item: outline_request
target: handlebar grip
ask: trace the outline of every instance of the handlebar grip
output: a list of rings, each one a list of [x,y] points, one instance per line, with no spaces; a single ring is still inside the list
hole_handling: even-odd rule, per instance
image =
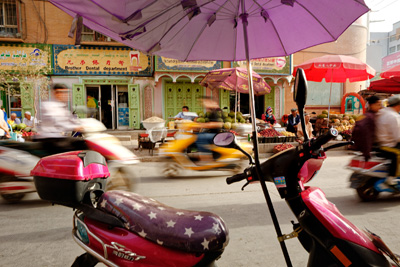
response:
[[[248,177],[250,176],[245,172],[245,173],[243,173],[231,176],[231,177],[226,178],[226,183],[229,184],[230,184],[241,181],[247,178]]]
[[[338,130],[334,128],[330,128],[328,133],[317,138],[311,145],[312,150],[314,150],[318,149],[323,145],[330,141],[332,139],[338,136]]]

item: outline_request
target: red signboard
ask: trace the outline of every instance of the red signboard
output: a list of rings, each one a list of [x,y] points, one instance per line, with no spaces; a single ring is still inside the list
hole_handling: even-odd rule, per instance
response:
[[[400,52],[396,52],[398,53],[394,53],[383,58],[382,59],[382,68],[381,72],[387,71],[389,69],[398,65],[400,65]]]

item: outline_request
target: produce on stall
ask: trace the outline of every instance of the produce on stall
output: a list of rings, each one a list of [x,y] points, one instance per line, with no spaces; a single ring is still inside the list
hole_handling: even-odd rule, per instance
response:
[[[292,144],[285,143],[287,144],[279,144],[275,146],[274,145],[273,152],[275,154],[280,152],[294,147]]]
[[[339,132],[343,139],[348,140],[352,139],[351,138],[351,134],[352,130],[359,115],[355,114],[335,114],[331,113],[329,116],[329,127],[335,127]],[[323,110],[321,114],[317,115],[317,117],[314,127],[313,125],[314,130],[318,133],[320,132],[321,128],[325,127],[328,123],[328,112],[327,110]]]

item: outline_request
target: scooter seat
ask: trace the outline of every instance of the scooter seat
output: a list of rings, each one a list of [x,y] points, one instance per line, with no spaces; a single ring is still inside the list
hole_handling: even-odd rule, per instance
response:
[[[135,193],[117,190],[105,192],[100,198],[98,208],[114,215],[124,222],[126,228],[131,231],[143,237],[160,245],[171,248],[194,253],[198,252],[203,253],[206,251],[216,251],[221,250],[227,245],[229,240],[228,231],[222,218],[212,213],[178,209],[167,206],[151,198],[148,198]]]

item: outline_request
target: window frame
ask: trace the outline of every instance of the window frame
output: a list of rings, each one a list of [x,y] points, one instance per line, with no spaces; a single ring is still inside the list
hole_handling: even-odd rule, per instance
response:
[[[21,24],[20,2],[16,0],[0,0],[0,11],[2,15],[0,17],[0,38],[21,38],[22,35]],[[14,15],[15,19],[15,24],[8,24],[10,19],[10,18],[8,14],[11,9],[7,9],[6,4],[10,5],[14,6],[15,11],[13,15]],[[12,29],[16,29],[17,30],[12,30]]]

